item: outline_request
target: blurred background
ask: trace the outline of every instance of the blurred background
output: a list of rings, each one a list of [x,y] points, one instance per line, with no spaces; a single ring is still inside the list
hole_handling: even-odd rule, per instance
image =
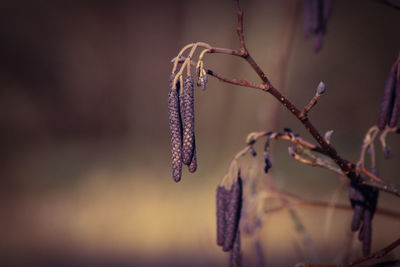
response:
[[[195,97],[198,170],[194,175],[184,171],[182,181],[177,184],[172,181],[170,166],[170,150],[167,109],[168,80],[172,65],[171,60],[187,42],[205,41],[217,47],[238,48],[234,1],[1,1],[0,6],[0,138],[1,145],[0,216],[0,262],[2,266],[226,266],[229,258],[215,243],[215,190],[235,154],[244,147],[246,135],[253,130],[280,131],[287,126],[307,140],[313,141],[300,124],[269,95],[260,91],[224,84],[211,77],[206,92],[196,89]],[[357,163],[363,137],[368,128],[376,123],[382,89],[387,75],[400,50],[400,12],[374,0],[335,1],[321,52],[313,53],[313,40],[303,38],[300,1],[275,1],[243,0],[245,37],[249,51],[273,83],[300,108],[308,103],[321,79],[327,85],[327,92],[310,114],[310,118],[321,132],[333,129],[332,143],[344,158]],[[267,215],[262,229],[257,236],[243,236],[243,255],[245,266],[258,266],[254,244],[263,252],[264,266],[287,266],[310,259],[301,248],[301,238],[294,228],[287,210]],[[330,201],[335,191],[339,192],[338,203],[348,204],[347,193],[336,176],[325,170],[302,165],[287,155],[287,142],[274,145],[272,176],[278,187],[308,199]],[[331,218],[325,209],[298,207],[297,211],[315,246],[319,262],[340,262],[349,239],[350,212],[335,210]],[[257,77],[243,60],[223,55],[206,55],[206,67],[228,76],[258,81]],[[400,218],[375,215],[372,250],[383,247],[400,235]],[[400,138],[389,134],[388,140],[395,157],[387,162],[377,145],[377,164],[384,180],[399,184]],[[382,192],[378,206],[400,211],[398,198]],[[257,166],[262,159],[260,155],[253,159],[246,158],[248,166]],[[351,251],[353,258],[360,255],[360,244],[356,241]],[[398,248],[389,257],[399,258],[400,252]]]

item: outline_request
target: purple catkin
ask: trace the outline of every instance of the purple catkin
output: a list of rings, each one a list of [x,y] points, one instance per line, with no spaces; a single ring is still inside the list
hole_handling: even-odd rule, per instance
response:
[[[333,7],[333,0],[323,0],[323,13],[324,27],[323,32],[325,35],[326,31],[326,25],[328,20],[331,15]]]
[[[390,120],[391,106],[392,106],[394,101],[393,96],[394,98],[395,80],[395,72],[390,72],[386,80],[386,81],[382,97],[378,119],[378,129],[383,130],[388,122],[389,118]]]
[[[359,189],[359,186],[353,182],[350,184],[349,191],[349,198],[351,202],[353,210],[353,216],[351,225],[351,229],[353,232],[359,230],[364,209],[362,205],[363,202],[365,201],[362,193]]]
[[[227,203],[229,202],[229,198],[230,192],[223,186],[219,186],[217,187],[216,198],[216,202],[217,224],[217,244],[221,247],[224,243],[224,239],[226,227],[226,213]]]
[[[311,19],[311,23],[310,28],[311,26],[311,32],[314,33],[318,32],[320,22],[319,17],[319,1],[321,0],[311,0],[310,7]]]
[[[389,127],[394,128],[397,124],[400,114],[400,80],[397,80],[396,83],[394,91],[395,93],[393,107],[391,114],[390,122],[389,123]]]
[[[238,229],[240,218],[241,209],[242,203],[242,180],[240,176],[240,170],[238,176],[236,183],[235,181],[232,186],[230,194],[230,200],[227,206],[227,216],[225,234],[223,249],[224,251],[228,251],[232,249],[236,234]]]
[[[351,231],[355,232],[355,231],[359,230],[361,224],[361,220],[364,212],[364,209],[359,205],[355,205],[353,213],[353,216],[351,226]]]
[[[315,52],[319,52],[321,49],[322,48],[323,34],[322,32],[319,32],[315,34],[314,41],[314,50]]]
[[[379,191],[369,186],[357,184],[355,182],[351,182],[349,190],[349,197],[354,211],[352,223],[351,227],[352,231],[357,231],[359,228],[359,240],[362,241],[362,246],[363,256],[369,255],[371,246],[372,222],[373,217],[376,209]],[[378,177],[378,170],[375,168],[371,168],[371,172]]]
[[[360,240],[362,241],[362,251],[364,256],[365,256],[369,255],[371,250],[372,230],[372,216],[370,211],[366,210],[364,213],[363,224],[362,230],[359,232],[362,233]]]
[[[194,139],[194,98],[193,83],[193,79],[191,76],[187,76],[184,80],[182,102],[181,106],[182,108],[181,113],[183,129],[182,157],[183,163],[189,165],[192,159],[194,146],[193,147]]]
[[[314,35],[314,51],[317,52],[322,48],[323,38],[326,32],[326,28],[328,20],[332,11],[333,4],[333,0],[303,0],[303,34],[305,38],[309,37],[310,33]]]
[[[389,159],[391,159],[393,155],[392,152],[392,151],[390,147],[386,145],[383,149],[384,154],[384,158],[388,160]]]
[[[240,230],[238,230],[236,234],[235,239],[232,250],[230,252],[230,267],[238,267],[242,266],[242,260],[240,248],[241,243],[240,238]]]
[[[180,181],[182,172],[182,155],[181,146],[182,148],[181,124],[179,108],[179,102],[178,91],[181,85],[177,82],[176,89],[173,89],[173,81],[176,74],[171,74],[170,79],[170,90],[168,96],[168,106],[169,124],[171,139],[172,163],[172,175],[175,182]]]
[[[191,161],[188,167],[189,172],[194,173],[197,169],[197,158],[196,151],[195,138],[193,137],[194,138],[193,147],[193,153]]]
[[[310,35],[312,30],[311,29],[311,19],[312,19],[311,15],[311,11],[310,9],[312,0],[304,0],[302,1],[303,9],[303,34],[304,38],[308,38]]]

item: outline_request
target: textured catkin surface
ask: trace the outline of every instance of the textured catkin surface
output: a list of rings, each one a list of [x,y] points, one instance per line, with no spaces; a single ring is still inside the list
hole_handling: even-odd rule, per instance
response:
[[[181,149],[182,145],[181,122],[179,108],[179,99],[178,95],[179,87],[178,85],[176,89],[172,89],[172,82],[175,75],[171,73],[170,82],[170,90],[168,96],[168,106],[169,124],[171,139],[172,163],[172,174],[173,178],[176,182],[180,181],[182,172],[182,153]]]
[[[226,224],[225,237],[223,247],[223,251],[228,251],[232,249],[235,238],[238,228],[240,217],[240,213],[242,201],[242,181],[239,174],[237,181],[232,185],[231,192],[230,200],[228,204],[227,211],[227,219]]]
[[[395,74],[394,72],[390,72],[386,80],[382,97],[378,119],[378,129],[383,130],[390,119],[392,111],[394,91],[395,90],[394,85],[395,87]]]
[[[326,32],[327,23],[329,18],[332,11],[332,0],[302,0],[303,8],[303,36],[306,38],[310,36],[310,34],[314,34],[314,51],[317,52],[321,49],[322,45],[323,38]]]
[[[189,172],[194,173],[197,169],[197,160],[196,149],[195,138],[193,134],[194,143],[193,141],[193,153],[191,161],[188,167]]]
[[[216,206],[217,228],[217,244],[221,247],[224,243],[226,224],[226,217],[225,213],[226,213],[227,202],[229,201],[228,196],[229,198],[229,191],[223,186],[219,186],[217,187],[216,198]]]
[[[364,256],[368,255],[371,251],[372,229],[372,221],[376,208],[378,197],[378,191],[374,189],[367,186],[361,185],[356,184],[352,182],[349,188],[349,196],[353,209],[353,217],[351,226],[351,230],[355,231],[359,230],[359,239],[362,243],[362,251]],[[377,173],[375,169],[371,169],[372,172]]]
[[[394,95],[395,93],[394,99],[394,103],[390,120],[389,125],[392,128],[396,126],[400,115],[400,80],[398,79],[400,70],[397,70],[397,75],[396,73],[397,79],[396,84],[394,90]]]
[[[238,233],[237,231],[235,239],[233,246],[233,247],[230,253],[230,266],[235,266],[239,267],[242,266],[241,248],[241,243],[240,232],[238,229]]]
[[[193,78],[190,76],[185,77],[183,86],[182,107],[181,113],[183,129],[182,159],[184,164],[189,165],[192,160],[193,153],[194,147],[194,103]]]

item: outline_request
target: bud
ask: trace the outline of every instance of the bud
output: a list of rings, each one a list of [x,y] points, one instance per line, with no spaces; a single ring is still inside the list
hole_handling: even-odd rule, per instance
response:
[[[329,144],[330,144],[330,142],[332,135],[334,131],[332,130],[330,130],[326,132],[324,136],[325,141]]]
[[[326,92],[326,87],[324,83],[321,81],[318,86],[317,89],[317,94],[321,95],[324,94],[325,90]]]
[[[250,146],[250,153],[254,158],[257,154],[257,153],[252,146],[251,148]]]

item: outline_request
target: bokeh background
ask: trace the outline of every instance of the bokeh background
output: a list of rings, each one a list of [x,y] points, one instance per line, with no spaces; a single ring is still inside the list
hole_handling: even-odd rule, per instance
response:
[[[198,170],[194,175],[184,171],[182,182],[175,184],[171,177],[167,103],[168,81],[172,59],[186,43],[203,41],[219,47],[237,48],[236,17],[233,1],[94,1],[1,1],[0,6],[0,138],[1,145],[0,216],[0,260],[2,266],[225,266],[229,257],[215,245],[215,188],[225,173],[234,154],[242,148],[247,133],[259,130],[280,130],[287,126],[308,140],[312,140],[299,123],[270,96],[260,91],[224,84],[210,77],[207,91],[196,90],[196,129],[198,160]],[[367,129],[376,123],[381,93],[386,77],[400,49],[400,12],[377,1],[336,1],[321,53],[313,53],[313,40],[303,40],[300,2],[248,0],[241,3],[245,13],[245,36],[249,50],[275,86],[281,90],[300,107],[308,103],[321,79],[327,85],[327,92],[309,116],[321,132],[333,129],[332,143],[343,157],[354,162],[358,161],[360,145]],[[289,266],[309,259],[286,211],[267,215],[260,235],[243,237],[243,257],[247,266],[257,266],[255,243],[264,252],[264,266]],[[274,147],[272,175],[278,187],[310,199],[329,200],[341,183],[337,177],[325,170],[303,166],[287,155],[287,143],[279,143]],[[301,207],[297,211],[312,239],[320,262],[340,262],[349,243],[351,212],[334,210],[333,217],[327,217],[327,210]],[[258,81],[257,77],[242,60],[224,55],[206,55],[206,66],[218,72],[234,77]],[[400,219],[376,215],[374,222],[373,249],[378,249],[400,236]],[[400,141],[397,135],[389,135],[388,140],[394,152],[393,160],[385,161],[378,146],[377,160],[382,178],[400,185],[399,174]],[[399,199],[382,192],[379,205],[400,212]],[[360,255],[360,244],[356,241],[350,253],[353,258]],[[339,191],[339,203],[348,204],[346,189]],[[400,254],[398,248],[389,257],[397,258]],[[248,164],[257,164],[257,159],[248,159]]]

